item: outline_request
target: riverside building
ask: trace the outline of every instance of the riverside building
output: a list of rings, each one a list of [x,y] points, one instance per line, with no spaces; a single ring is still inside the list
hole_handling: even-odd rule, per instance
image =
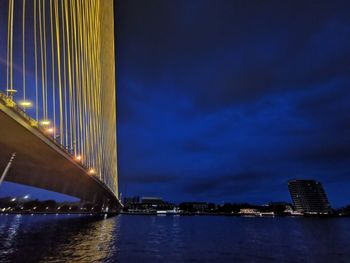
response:
[[[324,189],[321,183],[317,181],[313,180],[289,180],[288,185],[289,191],[292,199],[295,210],[302,213],[307,214],[328,214],[332,211],[326,194]]]

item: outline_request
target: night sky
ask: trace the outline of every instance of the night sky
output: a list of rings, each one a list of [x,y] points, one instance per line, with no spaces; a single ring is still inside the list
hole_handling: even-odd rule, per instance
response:
[[[159,196],[171,201],[251,202],[261,204],[270,201],[290,201],[287,185],[288,180],[293,178],[321,180],[327,192],[331,203],[335,207],[350,203],[350,69],[350,3],[346,1],[277,1],[183,0],[126,0],[117,2],[117,26],[116,42],[117,48],[118,152],[120,192],[125,196]],[[16,186],[7,183],[0,188],[0,196],[19,191]],[[41,191],[41,195],[53,196]],[[40,194],[32,190],[32,195]]]

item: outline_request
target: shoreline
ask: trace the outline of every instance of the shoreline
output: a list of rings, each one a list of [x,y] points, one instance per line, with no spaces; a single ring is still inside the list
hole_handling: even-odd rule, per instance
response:
[[[110,216],[114,216],[119,214],[121,213],[115,212],[100,212],[96,213],[84,212],[59,212],[61,213],[53,212],[12,212],[0,212],[0,215],[27,215],[31,216],[36,215],[45,215],[43,216],[50,215],[78,215],[97,216],[106,216],[104,215]]]
[[[268,218],[281,217],[302,218],[343,218],[350,217],[349,215],[292,215],[284,214],[266,215],[262,215],[231,213],[187,213],[189,212],[183,213],[176,213],[158,214],[155,212],[122,212],[124,211],[118,212],[100,212],[96,213],[84,212],[59,212],[59,213],[51,211],[45,212],[17,212],[11,211],[13,212],[0,212],[0,216],[3,215],[30,215],[28,216],[41,215],[45,216],[48,215],[73,215],[96,216],[106,216],[104,215],[111,216],[123,215],[134,216],[160,216],[158,217],[167,216],[222,216],[233,217],[256,218]]]
[[[194,216],[229,216],[236,217],[257,218],[270,218],[277,217],[308,218],[341,218],[348,217],[350,216],[342,215],[290,215],[286,214],[264,215],[243,214],[233,213],[187,213],[165,214],[158,214],[155,212],[121,212],[119,213],[123,215],[142,216]]]

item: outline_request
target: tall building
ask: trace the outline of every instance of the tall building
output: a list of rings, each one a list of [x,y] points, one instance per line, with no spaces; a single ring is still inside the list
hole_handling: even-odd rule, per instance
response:
[[[321,183],[314,180],[289,180],[288,185],[289,190],[295,208],[298,212],[302,212],[306,214],[326,214],[330,213],[331,209],[327,196]]]

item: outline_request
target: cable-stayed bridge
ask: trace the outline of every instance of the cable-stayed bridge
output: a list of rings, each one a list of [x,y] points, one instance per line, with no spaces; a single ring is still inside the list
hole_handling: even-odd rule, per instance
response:
[[[74,196],[89,201],[100,203],[113,209],[119,206],[118,194],[116,136],[116,102],[115,79],[114,28],[114,0],[8,0],[0,2],[0,160],[0,170],[5,168],[12,154],[16,153],[12,166],[5,180],[46,189]]]

